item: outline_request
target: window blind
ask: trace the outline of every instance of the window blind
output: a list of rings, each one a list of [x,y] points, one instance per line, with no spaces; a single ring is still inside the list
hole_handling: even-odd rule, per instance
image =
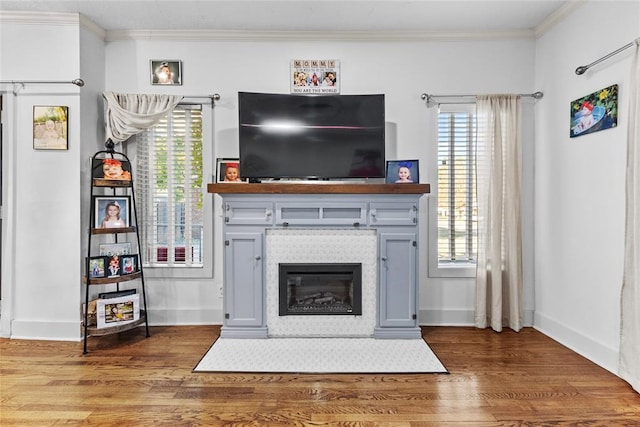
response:
[[[477,221],[475,152],[476,134],[476,124],[475,105],[456,105],[441,105],[438,115],[438,172],[437,193],[438,263],[442,264],[475,262],[477,255]]]
[[[203,218],[203,166],[202,113],[200,105],[179,105],[167,117],[151,128],[137,136],[137,176],[135,181],[138,209],[140,214],[138,219],[142,246],[141,251],[144,265],[152,267],[203,267],[203,239],[204,235]]]

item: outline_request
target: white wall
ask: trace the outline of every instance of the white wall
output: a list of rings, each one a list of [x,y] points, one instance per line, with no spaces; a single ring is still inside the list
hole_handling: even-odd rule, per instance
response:
[[[79,87],[72,85],[2,85],[6,112],[10,120],[3,131],[4,179],[3,205],[2,332],[3,336],[50,339],[79,339],[79,281],[81,253],[80,176],[81,130]],[[63,80],[70,81],[79,76],[79,34],[78,15],[57,15],[54,23],[40,22],[35,25],[3,20],[0,26],[1,80]],[[33,105],[63,105],[69,107],[68,135],[69,149],[62,151],[37,151],[33,149]]]
[[[323,58],[340,60],[341,93],[384,93],[386,97],[386,115],[388,135],[388,159],[420,158],[422,182],[435,182],[435,164],[436,130],[431,119],[438,109],[427,109],[420,96],[423,92],[438,94],[531,93],[538,89],[534,85],[535,39],[461,41],[329,41],[314,39],[295,40],[217,40],[213,38],[187,39],[155,33],[138,37],[135,33],[125,39],[108,41],[106,49],[106,89],[119,92],[162,93],[192,95],[218,93],[222,96],[214,108],[213,157],[238,157],[237,91],[289,92],[289,69],[291,60],[297,58]],[[222,302],[219,292],[222,279],[219,197],[211,195],[217,200],[214,218],[216,227],[213,278],[204,280],[146,279],[149,296],[150,319],[152,323],[222,323]],[[472,279],[437,279],[427,277],[427,197],[423,197],[421,209],[420,318],[422,324],[473,324],[474,288]],[[150,59],[178,59],[183,61],[183,85],[167,87],[150,85]],[[526,169],[527,222],[532,225],[533,116],[525,115]],[[526,307],[531,319],[533,308],[533,257],[528,255],[526,270],[527,278]],[[525,111],[532,111],[533,103],[525,99]],[[532,236],[528,236],[528,254],[532,254]]]
[[[623,53],[579,77],[572,73],[576,66],[590,62],[638,37],[640,20],[637,2],[588,3],[538,39],[458,41],[364,41],[167,39],[135,38],[105,42],[76,22],[66,25],[34,25],[1,21],[0,79],[70,79],[82,76],[88,83],[82,90],[73,86],[29,86],[15,95],[5,85],[4,135],[3,250],[1,331],[4,336],[59,339],[79,339],[82,260],[85,256],[88,156],[103,145],[100,91],[179,93],[189,95],[220,93],[222,97],[215,107],[212,143],[215,157],[237,156],[237,91],[288,92],[289,63],[292,58],[331,58],[340,60],[342,93],[386,93],[391,158],[420,158],[423,182],[435,182],[433,109],[427,109],[420,97],[421,92],[444,94],[544,91],[545,97],[535,105],[535,146],[530,131],[525,135],[526,201],[527,241],[527,252],[535,235],[535,257],[525,253],[526,309],[532,311],[535,276],[535,327],[611,370],[615,370],[618,346],[619,298],[622,263],[626,106],[631,52]],[[223,315],[219,289],[222,279],[220,217],[215,210],[215,262],[212,279],[151,279],[148,284],[151,321],[159,324],[220,323]],[[420,318],[428,324],[471,324],[474,293],[472,279],[427,278],[426,197],[421,215]],[[572,139],[568,138],[568,102],[614,83],[621,84],[619,128]],[[64,152],[42,152],[31,149],[31,106],[50,103],[70,106],[70,149]],[[184,86],[173,87],[149,85],[149,59],[182,59]],[[57,40],[62,48],[42,49],[49,40]],[[534,115],[529,115],[524,127],[532,131]],[[585,31],[595,21],[600,32]]]
[[[546,94],[536,107],[535,180],[535,326],[540,330],[609,370],[616,373],[619,344],[620,296],[623,262],[625,189],[626,133],[628,122],[628,97],[633,49],[629,49],[594,67],[581,77],[573,73],[577,66],[591,63],[640,36],[640,3],[630,1],[588,2],[540,38],[536,50],[536,86]],[[570,102],[613,84],[620,85],[618,127],[574,138],[569,137]]]

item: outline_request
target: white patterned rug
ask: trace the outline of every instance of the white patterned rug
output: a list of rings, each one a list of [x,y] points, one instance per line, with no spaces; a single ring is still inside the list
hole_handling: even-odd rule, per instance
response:
[[[218,338],[195,368],[193,372],[247,372],[312,373],[449,373],[423,339],[328,338],[283,338],[249,339]]]

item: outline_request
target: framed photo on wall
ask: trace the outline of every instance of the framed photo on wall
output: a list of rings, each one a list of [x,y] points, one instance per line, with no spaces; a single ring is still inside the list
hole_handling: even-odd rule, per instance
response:
[[[36,150],[68,150],[68,106],[33,106],[33,148]]]
[[[419,183],[419,160],[390,160],[386,162],[386,183]]]
[[[125,228],[130,227],[130,196],[94,196],[94,228],[98,229],[113,228]]]
[[[182,85],[182,61],[178,60],[150,60],[151,85]]]
[[[216,163],[216,182],[218,183],[243,182],[247,181],[241,177],[241,172],[239,159],[235,158],[218,158]]]

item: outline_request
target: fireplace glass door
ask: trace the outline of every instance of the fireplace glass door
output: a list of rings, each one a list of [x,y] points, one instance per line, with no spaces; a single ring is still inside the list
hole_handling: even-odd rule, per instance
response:
[[[362,315],[362,264],[324,263],[304,263],[300,264],[279,264],[279,316],[296,315]]]

